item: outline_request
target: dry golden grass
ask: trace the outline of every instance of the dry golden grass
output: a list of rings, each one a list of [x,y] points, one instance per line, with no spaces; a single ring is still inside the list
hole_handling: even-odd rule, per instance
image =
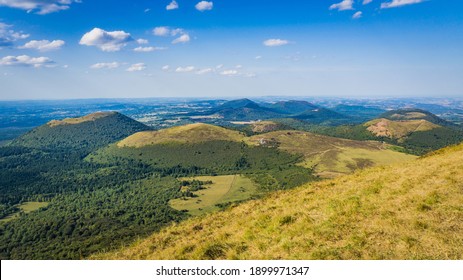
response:
[[[387,137],[395,139],[399,139],[405,137],[413,132],[422,131],[428,131],[441,126],[437,125],[425,120],[414,120],[398,121],[394,121],[386,119],[377,119],[368,122],[364,124],[367,128],[367,130],[371,132],[375,135],[379,137]],[[410,118],[415,117],[419,114],[425,115],[421,113],[406,113],[411,114]]]
[[[93,121],[97,119],[109,116],[115,114],[115,112],[97,112],[82,117],[76,118],[68,118],[61,120],[53,120],[47,123],[51,127],[52,127],[60,125],[68,125],[77,124],[90,121]]]
[[[256,133],[263,133],[275,130],[277,129],[279,125],[277,123],[270,121],[261,121],[254,123],[250,126],[252,126],[252,131]]]
[[[352,173],[355,170],[371,166],[388,164],[413,160],[416,156],[406,154],[391,150],[389,145],[375,141],[357,141],[331,137],[300,131],[277,131],[264,134],[256,135],[246,139],[245,141],[252,145],[258,145],[262,143],[278,143],[279,149],[295,154],[301,154],[305,157],[300,166],[311,168],[315,166],[316,175],[326,178],[330,178],[344,174]]]
[[[411,162],[367,169],[335,179],[306,185],[293,190],[275,193],[264,199],[246,203],[224,212],[214,213],[202,218],[194,218],[168,228],[119,251],[97,255],[95,259],[463,259],[463,144]]]
[[[210,141],[215,141],[219,140],[240,142],[244,139],[244,135],[239,132],[212,125],[201,123],[196,123],[187,125],[174,127],[157,131],[146,131],[137,133],[126,138],[118,143],[118,147],[140,147],[159,144],[170,143],[196,143]]]

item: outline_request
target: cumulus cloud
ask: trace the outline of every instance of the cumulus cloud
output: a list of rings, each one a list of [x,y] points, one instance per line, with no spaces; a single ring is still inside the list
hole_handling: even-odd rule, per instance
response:
[[[59,50],[59,49],[66,44],[63,40],[55,40],[51,41],[45,40],[33,40],[28,42],[22,46],[19,47],[19,49],[33,49],[44,52],[49,51]]]
[[[178,3],[174,0],[171,3],[166,6],[166,10],[174,10],[179,8],[179,7]]]
[[[177,38],[172,41],[172,44],[185,43],[189,42],[190,40],[190,36],[188,34],[185,34],[181,35],[181,36]]]
[[[180,35],[180,36],[173,40],[171,44],[185,43],[189,42],[190,38],[189,34],[182,29],[180,28],[172,28],[165,26],[161,26],[159,27],[155,27],[152,31],[153,35],[158,36],[166,37],[169,36],[174,37]]]
[[[170,34],[170,28],[165,26],[161,26],[159,27],[155,27],[152,32],[154,36],[169,36]]]
[[[118,51],[129,43],[133,39],[130,34],[123,31],[113,31],[109,32],[98,28],[94,28],[89,32],[85,33],[82,37],[80,41],[81,45],[91,46],[95,46],[103,51],[110,52]]]
[[[25,39],[29,37],[30,36],[29,34],[25,34],[21,32],[17,32],[11,29],[12,25],[10,25],[0,22],[0,48],[4,47],[8,47],[12,46],[15,41]]]
[[[195,67],[193,66],[189,66],[185,67],[180,67],[176,68],[175,72],[180,73],[182,73],[191,72],[195,70]]]
[[[132,64],[128,69],[127,67],[126,71],[131,72],[141,71],[146,69],[146,65],[143,63],[135,63],[137,64]]]
[[[289,41],[280,39],[268,39],[263,42],[264,45],[268,47],[272,47],[281,46],[289,44]]]
[[[121,65],[117,62],[111,62],[107,63],[101,62],[103,63],[97,63],[90,66],[90,68],[95,69],[112,69],[117,68]]]
[[[390,2],[382,3],[381,6],[382,9],[388,8],[392,8],[399,7],[406,5],[416,4],[424,2],[426,0],[393,0]]]
[[[353,0],[344,0],[341,2],[336,4],[332,4],[329,9],[332,10],[336,9],[340,11],[347,10],[353,10]]]
[[[164,71],[168,71],[170,68],[170,66],[168,65],[164,65],[161,69]]]
[[[213,2],[211,1],[201,1],[195,5],[195,7],[197,10],[202,12],[208,10],[212,10],[213,8]]]
[[[363,5],[365,5],[370,3],[374,0],[363,0]]]
[[[7,56],[0,59],[0,65],[7,66],[32,66],[36,68],[45,67],[53,67],[55,63],[54,61],[47,57],[32,57],[25,55],[22,55],[18,56]]]
[[[363,12],[359,11],[355,13],[354,14],[352,17],[354,19],[358,19],[362,17],[362,13]]]
[[[135,41],[139,44],[147,44],[150,42],[148,40],[144,39],[140,39],[142,38],[138,39]]]
[[[80,0],[0,0],[0,6],[3,6],[25,10],[28,12],[35,12],[42,15],[60,11],[69,9],[72,3],[80,3]]]

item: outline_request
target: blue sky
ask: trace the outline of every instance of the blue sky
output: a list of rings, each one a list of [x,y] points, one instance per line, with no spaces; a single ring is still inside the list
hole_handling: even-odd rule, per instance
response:
[[[327,96],[350,97],[463,96],[463,2],[454,0],[324,0],[265,1],[223,0],[219,1],[179,0],[124,1],[94,0],[0,0],[0,100],[136,97],[234,97],[272,95],[285,96]]]

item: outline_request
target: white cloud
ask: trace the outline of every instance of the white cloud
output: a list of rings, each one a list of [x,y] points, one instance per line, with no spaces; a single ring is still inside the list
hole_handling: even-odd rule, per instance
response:
[[[222,64],[220,64],[216,66],[216,69],[220,69],[224,67],[224,65]]]
[[[190,36],[188,34],[184,34],[172,41],[172,44],[185,43],[189,42],[190,40]]]
[[[172,44],[185,43],[189,42],[190,38],[189,34],[182,29],[180,28],[172,28],[165,26],[161,26],[153,29],[152,33],[156,36],[164,36],[164,37],[168,36],[172,36],[172,37],[180,35],[180,36],[172,41]]]
[[[372,2],[374,0],[363,0],[363,5],[366,5]]]
[[[168,65],[164,65],[161,69],[164,71],[168,71],[170,68],[170,66]]]
[[[255,57],[255,60],[259,60],[262,59],[262,56],[259,55]]]
[[[266,46],[271,47],[281,46],[289,44],[289,41],[280,39],[267,39],[269,40],[266,40],[262,43]]]
[[[171,36],[177,36],[179,34],[186,34],[186,32],[184,32],[184,30],[180,28],[176,28],[176,29],[171,30],[171,33],[170,31]]]
[[[356,12],[352,17],[354,19],[358,19],[362,17],[362,12],[360,11]]]
[[[93,46],[97,47],[103,51],[111,52],[118,51],[122,48],[127,45],[127,43],[133,40],[130,34],[123,31],[113,31],[109,32],[98,28],[94,28],[89,32],[85,33],[82,37],[79,44],[89,46]]]
[[[227,76],[235,76],[239,74],[240,73],[236,70],[225,70],[219,73],[222,75]]]
[[[189,66],[185,67],[180,67],[176,68],[175,72],[180,73],[182,73],[191,72],[195,70],[195,67],[193,66]]]
[[[127,67],[126,71],[131,72],[141,71],[146,69],[146,65],[143,63],[135,63],[137,64],[132,64],[128,69]]]
[[[121,65],[117,62],[102,63],[104,62],[100,63],[97,63],[90,66],[90,68],[95,69],[112,69],[117,68]]]
[[[347,10],[353,10],[353,0],[344,0],[341,2],[336,4],[332,4],[329,9],[331,10],[336,9],[340,11]]]
[[[133,49],[136,52],[152,52],[158,50],[164,50],[167,48],[159,47],[138,47]]]
[[[139,44],[147,44],[150,42],[148,40],[144,39],[140,39],[142,38],[138,39],[135,41]]]
[[[212,10],[213,8],[213,2],[211,1],[201,1],[195,5],[195,7],[197,10],[202,12],[208,10]]]
[[[0,49],[3,47],[8,47],[12,46],[14,41],[25,39],[29,37],[29,34],[25,34],[21,32],[17,32],[11,29],[12,26],[4,23],[0,22]]]
[[[25,10],[28,12],[35,12],[42,15],[60,11],[69,9],[72,3],[80,3],[80,0],[0,0],[0,6],[3,6]]]
[[[152,35],[159,36],[166,36],[170,35],[170,28],[165,26],[160,26],[162,27],[157,27],[153,29],[152,33],[154,34]]]
[[[45,67],[53,67],[55,63],[54,61],[47,57],[32,57],[25,55],[22,55],[18,56],[7,56],[0,59],[0,65],[7,66],[32,66],[36,68]]]
[[[24,45],[19,47],[19,49],[35,49],[42,52],[58,50],[63,46],[66,44],[63,40],[52,40],[54,41],[43,40],[37,41],[39,40],[33,40],[28,42]]]
[[[179,7],[178,3],[174,0],[171,3],[166,6],[166,10],[174,10],[179,8]]]
[[[406,5],[416,4],[424,2],[426,0],[392,0],[392,2],[388,2],[384,3],[381,4],[381,9],[390,8],[400,7]]]
[[[206,69],[201,69],[196,72],[196,74],[201,75],[213,72],[213,69],[211,68],[204,68]]]

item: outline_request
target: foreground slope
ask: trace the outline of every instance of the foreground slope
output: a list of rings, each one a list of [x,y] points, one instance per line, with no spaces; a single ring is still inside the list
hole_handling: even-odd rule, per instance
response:
[[[264,199],[243,204],[229,210],[204,217],[192,219],[165,229],[140,242],[116,252],[98,255],[94,258],[113,259],[459,259],[463,258],[463,144],[439,151],[433,155],[408,163],[368,169],[333,180],[309,184],[293,190],[275,193]]]

